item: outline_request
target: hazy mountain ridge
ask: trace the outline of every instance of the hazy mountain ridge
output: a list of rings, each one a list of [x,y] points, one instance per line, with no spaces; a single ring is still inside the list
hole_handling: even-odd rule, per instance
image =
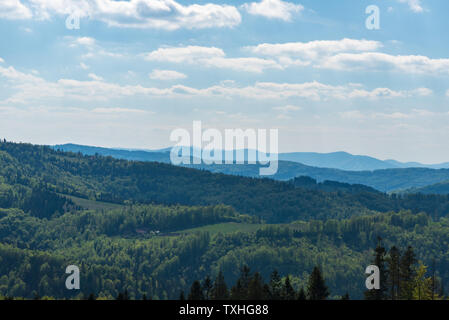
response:
[[[299,156],[307,158],[311,161],[318,158],[319,154],[309,153],[295,153],[293,154],[280,154],[279,168],[277,173],[269,178],[277,180],[290,180],[302,176],[307,176],[322,182],[327,180],[344,183],[365,185],[383,192],[388,192],[413,188],[420,188],[449,180],[449,169],[436,169],[423,167],[403,168],[391,168],[360,171],[362,170],[353,171],[306,165],[298,162],[281,160],[286,158],[299,160]],[[105,156],[111,156],[118,159],[170,163],[170,149],[165,149],[161,151],[142,151],[118,149],[114,149],[67,144],[52,147],[63,151],[80,152],[87,155],[99,154]],[[207,165],[203,164],[197,165],[185,165],[185,166],[212,172],[251,177],[259,177],[259,171],[260,165]],[[364,156],[355,156],[341,152],[337,154],[340,159],[338,163],[342,166],[345,161],[355,166],[357,162],[369,162],[381,166],[381,160]],[[323,165],[330,162],[333,154],[322,155],[319,164]],[[364,166],[358,165],[359,169]]]
[[[370,171],[386,169],[405,168],[421,168],[444,169],[449,168],[449,162],[437,164],[424,164],[417,162],[402,162],[395,160],[381,160],[373,157],[362,155],[355,155],[342,151],[329,153],[302,152],[278,153],[278,160],[300,163],[308,166],[324,168],[329,168],[350,171]],[[63,150],[61,151],[79,152],[90,155],[97,153],[101,155],[112,156],[117,158],[129,160],[148,161],[170,162],[170,147],[156,150],[151,150],[147,149],[143,150],[133,149],[109,148],[71,144],[54,145],[53,148]],[[245,156],[245,160],[249,158],[248,154],[252,152],[245,148],[244,152]],[[231,153],[231,151],[223,151],[223,158]],[[190,153],[193,155],[193,148]]]

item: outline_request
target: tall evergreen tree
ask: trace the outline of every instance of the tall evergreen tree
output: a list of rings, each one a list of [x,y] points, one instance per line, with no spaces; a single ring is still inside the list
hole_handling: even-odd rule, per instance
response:
[[[290,282],[290,278],[287,274],[287,277],[285,278],[282,290],[282,296],[283,300],[295,300],[296,296],[296,293]]]
[[[308,299],[311,300],[324,300],[328,298],[329,294],[329,292],[324,279],[319,268],[315,266],[309,278],[309,280],[307,290]]]
[[[219,271],[213,286],[212,291],[211,299],[216,300],[225,300],[229,298],[229,294],[227,286],[225,282],[224,276],[222,272],[223,271]]]
[[[213,284],[209,276],[207,276],[203,282],[202,287],[202,288],[204,295],[205,300],[209,300],[211,299]]]
[[[415,269],[416,259],[415,254],[412,247],[410,245],[402,256],[400,263],[400,284],[401,282],[400,298],[404,300],[413,300],[413,286],[414,288],[413,280],[416,275]]]
[[[247,266],[242,266],[240,276],[236,283],[231,289],[231,298],[235,300],[245,300],[247,299],[248,291],[249,284],[251,276],[249,267]]]
[[[274,270],[271,275],[270,280],[269,286],[270,288],[270,299],[273,300],[281,300],[282,296],[282,280],[277,270]]]
[[[374,260],[373,264],[379,268],[380,276],[380,289],[376,289],[370,290],[365,291],[365,300],[388,300],[388,270],[385,262],[386,258],[386,250],[382,244],[382,239],[378,236],[378,243],[375,250],[374,256]]]
[[[201,285],[199,281],[197,279],[192,285],[190,292],[188,296],[188,300],[204,300],[204,297]]]
[[[397,300],[400,295],[400,265],[401,255],[399,250],[395,245],[389,250],[388,265],[389,275],[388,279],[389,293],[391,300]]]
[[[264,294],[265,293],[264,288],[264,284],[263,280],[261,276],[258,272],[256,272],[251,279],[248,286],[248,290],[247,297],[245,297],[249,300],[263,300],[267,298]]]

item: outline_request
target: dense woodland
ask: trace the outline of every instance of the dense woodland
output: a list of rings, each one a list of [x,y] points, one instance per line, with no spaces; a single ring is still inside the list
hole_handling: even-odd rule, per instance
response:
[[[59,152],[47,147],[1,142],[0,147],[0,296],[30,298],[116,298],[121,294],[131,299],[179,299],[181,290],[187,299],[193,285],[202,287],[205,279],[223,279],[232,298],[232,290],[242,277],[241,270],[245,266],[257,272],[248,276],[255,287],[269,285],[275,268],[284,286],[287,278],[295,296],[310,295],[307,288],[316,266],[325,281],[329,299],[339,299],[348,295],[353,299],[369,298],[364,293],[365,267],[373,262],[373,248],[381,237],[387,269],[393,248],[413,247],[416,260],[412,268],[427,282],[429,277],[440,287],[431,291],[441,297],[449,283],[449,196],[424,194],[388,195],[367,187],[329,182],[317,183],[312,179],[303,177],[286,182],[226,175],[156,163],[126,161],[111,158]],[[81,268],[81,291],[65,290],[65,267],[71,263]],[[389,298],[405,298],[398,293]],[[407,249],[398,250],[401,257]],[[417,298],[429,298],[427,294]]]

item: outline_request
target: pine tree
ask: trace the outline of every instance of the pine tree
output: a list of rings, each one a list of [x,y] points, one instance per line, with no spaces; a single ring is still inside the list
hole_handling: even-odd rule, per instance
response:
[[[385,300],[389,298],[387,294],[388,290],[388,271],[385,262],[386,253],[386,249],[382,245],[382,239],[378,236],[378,243],[375,250],[374,256],[374,260],[373,264],[379,268],[380,276],[380,289],[369,290],[365,291],[365,300]]]
[[[328,288],[325,284],[325,280],[322,276],[320,269],[318,267],[314,267],[314,268],[309,278],[307,293],[309,301],[310,300],[324,300],[328,298],[329,294]]]
[[[263,280],[261,276],[258,272],[256,272],[251,279],[248,286],[248,291],[246,299],[251,300],[262,300],[267,298],[264,295],[264,285]]]
[[[203,282],[202,289],[204,293],[204,296],[205,300],[209,300],[211,299],[213,284],[209,276],[207,276],[205,280]]]
[[[277,270],[274,270],[272,274],[271,273],[269,288],[270,286],[270,299],[273,300],[281,300],[282,296],[282,280]]]
[[[284,284],[282,290],[282,296],[283,300],[295,300],[296,296],[296,293],[290,282],[290,278],[287,274],[287,276],[285,279]]]
[[[214,300],[226,300],[229,298],[229,294],[227,286],[225,282],[223,273],[220,271],[217,276],[212,289],[212,293],[211,298]]]
[[[387,258],[388,263],[388,267],[389,273],[388,281],[390,296],[390,300],[396,300],[399,298],[400,288],[400,261],[401,257],[400,252],[397,247],[393,246],[390,250],[388,260]]]
[[[204,297],[200,282],[197,280],[192,284],[190,292],[188,296],[188,300],[204,300]]]
[[[250,275],[250,271],[249,267],[245,266],[243,266],[241,270],[241,273],[239,278],[236,283],[231,289],[231,298],[234,300],[246,300],[247,298],[248,292],[248,288],[251,276]]]
[[[416,274],[414,266],[416,263],[416,258],[412,247],[410,245],[402,256],[400,263],[400,298],[404,300],[413,300],[413,280]]]

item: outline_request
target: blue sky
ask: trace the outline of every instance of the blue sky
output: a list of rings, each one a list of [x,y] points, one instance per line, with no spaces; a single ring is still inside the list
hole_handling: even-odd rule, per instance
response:
[[[381,158],[432,163],[449,161],[449,106],[449,23],[446,15],[449,10],[449,2],[445,0],[342,0],[336,1],[314,0],[283,1],[279,0],[229,1],[134,0],[130,1],[95,0],[1,0],[0,6],[0,138],[43,144],[74,143],[112,147],[156,149],[170,145],[170,132],[176,128],[191,129],[193,120],[201,120],[204,128],[279,128],[279,151],[305,151],[328,152],[344,150],[356,154],[365,154]],[[376,4],[380,11],[380,30],[367,30],[365,7]],[[80,29],[67,29],[65,20],[72,14],[80,17]]]

